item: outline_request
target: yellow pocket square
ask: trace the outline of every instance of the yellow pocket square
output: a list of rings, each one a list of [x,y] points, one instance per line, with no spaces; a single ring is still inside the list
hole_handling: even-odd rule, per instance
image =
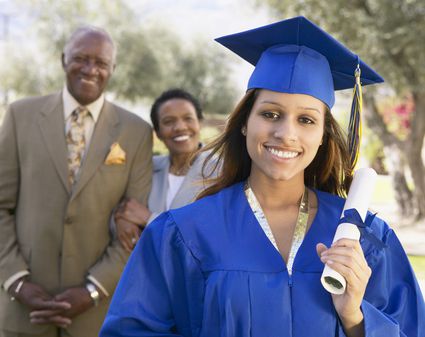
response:
[[[105,162],[106,165],[115,165],[124,164],[126,160],[126,155],[125,151],[120,147],[120,145],[116,142],[111,145],[110,150],[110,151],[107,156]]]

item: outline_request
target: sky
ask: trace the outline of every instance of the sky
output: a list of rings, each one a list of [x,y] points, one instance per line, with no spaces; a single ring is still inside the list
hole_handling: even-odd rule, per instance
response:
[[[150,26],[159,24],[167,26],[174,32],[181,36],[188,45],[199,39],[215,43],[213,38],[253,28],[270,23],[277,20],[271,19],[266,7],[258,7],[253,4],[254,0],[131,0],[127,0],[127,5],[133,9],[143,23]],[[24,6],[20,6],[17,0],[0,0],[0,44],[7,34],[10,39],[14,38],[18,39],[24,38],[27,33],[31,20],[31,13],[26,12]],[[253,66],[241,60],[235,55],[228,51],[231,55],[230,60],[234,59],[233,72],[233,78],[241,97],[245,90],[249,77],[253,70]],[[146,119],[147,109],[143,108],[139,114]]]
[[[132,5],[139,14],[142,19],[159,21],[169,25],[184,36],[189,37],[193,37],[200,35],[213,39],[218,36],[256,27],[260,25],[270,23],[270,19],[267,11],[263,8],[256,7],[252,4],[253,0],[179,0],[175,1],[167,0],[140,0],[138,1],[131,1]]]
[[[199,39],[209,40],[213,43],[214,38],[224,35],[230,34],[273,22],[265,7],[257,7],[253,4],[253,0],[135,0],[126,2],[147,25],[160,23],[169,27],[186,41],[190,45],[194,40]],[[20,32],[24,32],[29,20],[29,14],[21,11],[17,1],[9,0],[0,0],[0,40],[4,39],[6,23],[8,19],[8,37],[19,37]],[[237,62],[235,69],[237,85],[243,90],[252,70],[252,66],[244,62]]]
[[[172,31],[183,37],[182,41],[186,41],[189,46],[194,40],[201,39],[215,43],[213,38],[238,32],[274,22],[278,19],[272,17],[265,6],[258,6],[254,5],[255,0],[131,0],[125,1],[135,12],[146,25],[160,24],[170,27]],[[17,0],[0,0],[0,40],[4,38],[5,14],[9,17],[9,37],[16,37],[28,27],[30,13],[20,12]],[[253,66],[243,61],[231,52],[226,51],[231,55],[229,59],[234,60],[233,73],[235,84],[241,96],[245,90],[249,77],[253,71]]]
[[[266,8],[253,5],[253,0],[201,0],[139,0],[137,1],[132,1],[132,6],[139,15],[147,24],[154,23],[158,23],[165,24],[170,27],[182,37],[189,44],[194,40],[198,38],[212,41],[217,37],[253,28],[273,22]],[[253,69],[251,65],[242,61],[235,55],[228,51],[234,58],[236,64],[234,68],[235,73],[234,76],[240,92],[244,92],[246,88],[246,84]]]

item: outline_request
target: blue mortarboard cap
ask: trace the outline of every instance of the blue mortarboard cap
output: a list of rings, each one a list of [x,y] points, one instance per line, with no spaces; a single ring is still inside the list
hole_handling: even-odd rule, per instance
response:
[[[319,27],[304,17],[300,16],[250,30],[218,38],[215,40],[228,48],[256,67],[248,83],[248,89],[255,88],[260,88],[287,93],[307,94],[322,100],[330,109],[335,102],[334,90],[353,88],[356,82],[354,73],[359,63],[361,73],[361,80],[363,85],[384,82],[383,78],[342,44]]]

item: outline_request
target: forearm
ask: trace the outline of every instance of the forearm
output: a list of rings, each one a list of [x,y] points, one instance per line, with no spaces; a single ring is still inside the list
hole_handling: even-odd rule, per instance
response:
[[[7,279],[2,285],[4,290],[8,292],[13,289],[16,289],[17,285],[20,280],[25,278],[26,276],[30,274],[28,270],[23,270],[14,274]]]
[[[28,266],[26,261],[19,246],[19,241],[17,235],[18,231],[15,214],[17,205],[17,200],[19,193],[19,184],[20,182],[17,144],[15,130],[15,123],[11,108],[6,114],[3,124],[0,130],[0,284],[3,285],[10,277],[19,272],[24,270],[28,270]]]
[[[110,245],[106,249],[103,255],[97,261],[88,271],[88,276],[90,276],[90,280],[94,283],[92,277],[97,281],[97,283],[101,284],[103,289],[102,292],[107,292],[108,294],[112,294],[117,284],[123,269],[128,257],[128,253],[124,249],[119,242],[117,238],[112,238]]]
[[[341,322],[345,333],[347,337],[364,337],[365,335],[364,322],[364,318],[362,313],[360,309],[358,312],[351,315],[348,315],[346,318],[340,317]]]
[[[133,160],[127,188],[124,196],[127,198],[134,198],[144,205],[147,205],[148,196],[151,189],[152,177],[152,134],[150,130],[147,129],[142,131],[144,135],[139,144],[137,151]]]
[[[0,210],[0,285],[7,288],[9,287],[11,282],[7,282],[11,277],[20,272],[27,271],[29,267],[18,244],[18,239],[16,235],[15,224],[15,217],[9,214],[5,214],[7,211]]]

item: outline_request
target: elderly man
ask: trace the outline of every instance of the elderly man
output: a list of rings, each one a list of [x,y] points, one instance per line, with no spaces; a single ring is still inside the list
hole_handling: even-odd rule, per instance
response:
[[[150,190],[152,135],[149,125],[136,116],[105,100],[103,92],[114,69],[116,51],[113,41],[106,31],[93,27],[83,27],[74,32],[65,46],[62,56],[62,63],[66,78],[66,84],[61,92],[46,96],[24,99],[10,105],[0,132],[0,286],[0,337],[42,336],[46,337],[69,336],[91,337],[97,336],[111,296],[127,258],[125,251],[110,234],[108,225],[112,210],[125,197],[133,197],[145,204]]]

